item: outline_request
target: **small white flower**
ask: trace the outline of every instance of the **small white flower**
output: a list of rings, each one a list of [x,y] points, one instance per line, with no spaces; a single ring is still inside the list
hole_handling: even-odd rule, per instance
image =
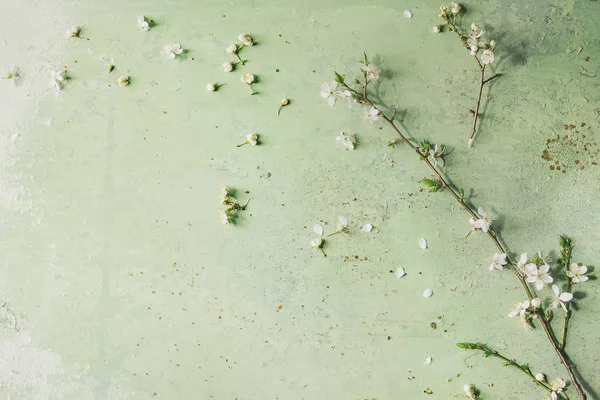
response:
[[[555,309],[559,306],[561,306],[565,312],[568,312],[565,304],[573,299],[573,294],[568,292],[563,292],[561,293],[559,288],[556,284],[552,285],[552,291],[554,292],[555,296],[552,302],[551,303],[551,308]]]
[[[208,83],[206,86],[207,91],[212,92],[216,90],[216,85],[212,83]]]
[[[551,388],[553,392],[560,393],[562,392],[566,385],[566,383],[563,379],[559,378],[557,378],[551,382],[550,383],[550,388]]]
[[[177,55],[183,54],[183,50],[181,46],[178,42],[173,42],[171,43],[165,44],[163,47],[163,54],[167,56],[168,59],[175,59]]]
[[[379,68],[373,65],[363,65],[362,70],[366,76],[369,81],[373,80],[377,80],[379,77]]]
[[[253,83],[255,80],[255,76],[251,73],[247,73],[243,75],[242,75],[240,79],[243,83],[248,84],[248,85]]]
[[[451,5],[451,11],[453,15],[457,15],[461,9],[461,8],[460,4],[456,3],[457,2],[452,2]]]
[[[315,224],[313,228],[314,231],[317,235],[322,236],[324,232],[324,231],[323,227],[319,224]]]
[[[403,12],[403,16],[407,18],[412,18],[412,12],[408,10],[406,10]]]
[[[490,47],[492,47],[492,48],[496,46],[496,42],[495,40],[491,40],[489,43]]]
[[[150,26],[144,15],[139,15],[137,18],[137,26],[139,30],[146,31],[146,32],[150,30]]]
[[[525,316],[528,308],[529,308],[530,304],[529,300],[527,300],[522,302],[515,304],[508,316],[512,318],[516,316],[523,317]]]
[[[529,263],[523,268],[527,276],[526,281],[533,284],[537,290],[541,290],[545,284],[553,283],[553,279],[548,273],[550,268],[549,265],[545,264],[539,267],[533,263]]]
[[[471,26],[470,25],[472,31],[477,31],[481,28],[480,27],[478,24],[474,23],[472,23]]]
[[[236,54],[238,49],[236,44],[231,44],[226,48],[226,52],[230,54]]]
[[[329,105],[332,107],[335,105],[336,101],[336,94],[337,84],[334,80],[330,83],[323,83],[322,87],[321,96],[326,99],[327,99]]]
[[[419,247],[424,250],[427,249],[427,243],[426,239],[422,238],[420,238],[418,242]]]
[[[426,298],[432,297],[433,293],[432,289],[428,288],[423,292],[423,297]]]
[[[527,265],[528,261],[527,253],[522,253],[520,256],[519,260],[517,263],[517,267],[516,265],[517,270],[523,274],[526,274],[525,267]]]
[[[507,263],[506,258],[506,254],[504,253],[500,254],[496,253],[497,254],[494,254],[490,262],[489,269],[491,271],[495,269],[502,270]]]
[[[379,116],[380,112],[377,108],[373,106],[370,109],[364,108],[363,113],[362,112],[361,116],[363,119],[371,121],[375,121],[379,119]]]
[[[49,86],[51,88],[53,88],[59,91],[62,89],[62,85],[65,78],[64,75],[64,71],[56,71],[52,70],[50,75],[51,75]]]
[[[67,37],[70,38],[75,37],[79,37],[81,29],[81,27],[76,25],[74,25],[70,27],[66,33]]]
[[[254,43],[252,37],[244,33],[242,33],[238,36],[238,40],[243,44],[246,46],[253,46]]]
[[[122,76],[117,79],[118,86],[127,86],[129,83],[129,76]]]
[[[311,241],[311,246],[317,248],[321,248],[322,246],[323,240],[319,237],[320,238],[316,238]]]
[[[558,400],[558,396],[556,392],[553,391],[548,393],[544,396],[544,400]]]
[[[406,275],[405,271],[403,267],[398,267],[395,272],[395,275],[399,278],[400,278]]]
[[[433,28],[433,32],[436,33],[440,33],[441,31],[441,26],[439,25],[435,25]]]
[[[336,226],[336,231],[339,232],[344,232],[347,230],[349,222],[347,218],[343,216],[338,216],[338,222]]]
[[[343,146],[345,146],[346,150],[352,150],[355,148],[356,144],[356,137],[354,133],[343,132],[335,138],[337,139],[335,140],[342,141]]]
[[[222,200],[221,201],[221,204],[228,204],[227,198],[231,196],[230,195],[228,188],[225,186],[221,186],[218,195],[218,199]]]
[[[234,67],[235,66],[231,63],[223,63],[223,68],[225,72],[229,72],[233,71]]]
[[[480,229],[484,232],[487,233],[490,227],[492,221],[491,217],[492,216],[485,212],[485,210],[481,207],[478,208],[478,213],[481,217],[476,221],[475,226]]]
[[[432,358],[428,356],[424,357],[424,364],[427,365],[431,364],[432,360]]]
[[[581,266],[580,266],[576,263],[572,263],[569,269],[566,273],[569,278],[570,278],[572,283],[579,283],[587,281],[589,278],[585,275],[587,272],[587,267],[583,265]]]
[[[258,141],[258,134],[254,133],[249,133],[246,138],[247,138],[248,143],[252,146],[253,146],[257,145]]]
[[[535,308],[539,308],[541,305],[541,299],[537,297],[531,300],[531,306]]]
[[[477,400],[475,393],[475,389],[472,385],[466,384],[463,387],[463,389],[469,400]]]
[[[289,99],[285,98],[280,101],[279,106],[281,107],[285,106],[289,104]]]
[[[484,49],[481,55],[481,60],[483,64],[489,64],[493,62],[494,60],[494,55],[491,49]]]
[[[219,210],[218,212],[219,218],[221,222],[222,225],[229,225],[230,223],[229,217],[226,212]]]
[[[445,150],[445,146],[440,149],[438,145],[436,144],[433,149],[429,149],[429,159],[438,166],[443,167],[444,167],[445,162],[443,158],[443,154]]]
[[[541,381],[539,382],[544,382],[546,379],[545,375],[542,373],[537,373],[535,376],[536,380]]]
[[[19,70],[17,66],[12,65],[12,66],[9,67],[6,73],[3,77],[3,79],[12,80],[16,80],[19,76]]]
[[[364,225],[363,224],[362,230],[363,232],[368,233],[372,231],[373,227],[373,225],[369,223],[368,223]]]

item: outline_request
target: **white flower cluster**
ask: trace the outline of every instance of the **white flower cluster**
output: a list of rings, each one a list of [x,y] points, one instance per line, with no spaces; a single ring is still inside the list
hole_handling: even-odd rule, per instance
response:
[[[486,212],[481,206],[478,209],[479,218],[469,218],[469,222],[471,225],[472,231],[482,230],[484,233],[488,233],[489,229],[491,225],[492,221],[491,215]]]
[[[259,142],[259,135],[255,133],[250,133],[246,135],[246,140],[245,142],[238,145],[237,146],[237,147],[241,147],[247,144],[252,146],[256,146]]]
[[[248,202],[243,207],[239,204],[235,196],[231,193],[230,189],[225,186],[221,186],[218,196],[221,204],[227,206],[224,211],[220,210],[219,209],[218,214],[219,218],[222,225],[229,225],[233,223],[237,215],[238,211],[246,210],[245,209],[248,203]]]
[[[59,91],[62,89],[62,86],[66,78],[66,71],[58,71],[52,70],[50,74],[50,78],[49,87]]]
[[[544,400],[558,400],[559,398],[558,396],[563,390],[566,386],[566,382],[561,378],[557,378],[552,381],[549,384],[551,392],[548,393],[544,398]],[[536,378],[537,380],[537,376],[536,374]],[[543,374],[539,374],[542,375],[543,377]],[[544,378],[545,380],[545,375]]]
[[[311,246],[317,249],[325,256],[326,255],[322,247],[323,247],[325,240],[323,239],[324,231],[323,227],[319,224],[315,224],[313,228],[314,232],[319,236],[311,241]],[[335,231],[327,235],[327,237],[337,234],[346,234],[350,232],[348,226],[349,222],[347,218],[343,216],[339,216],[338,221],[335,228]]]
[[[163,46],[163,50],[162,52],[167,58],[172,60],[183,53],[184,50],[178,42],[173,42],[166,44]]]
[[[348,90],[343,90],[338,88],[337,82],[333,81],[329,83],[323,83],[321,92],[321,96],[327,100],[329,106],[333,107],[336,103],[337,100],[342,100],[351,97],[351,92]]]
[[[344,146],[346,150],[354,150],[357,140],[356,142],[356,137],[355,133],[341,132],[336,138],[336,140],[341,141]]]

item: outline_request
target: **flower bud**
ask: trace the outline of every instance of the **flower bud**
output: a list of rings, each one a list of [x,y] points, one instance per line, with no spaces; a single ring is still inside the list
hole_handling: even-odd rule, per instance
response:
[[[207,91],[211,92],[216,90],[216,86],[214,84],[210,83],[206,85],[206,87]]]
[[[233,64],[231,63],[224,63],[223,66],[224,71],[227,72],[231,72],[233,69]]]
[[[546,379],[545,375],[542,373],[537,373],[535,376],[536,379],[541,382],[544,382]]]
[[[433,32],[436,33],[440,33],[441,31],[441,26],[439,25],[435,25],[433,28]]]
[[[495,40],[491,40],[489,44],[491,47],[495,47],[496,46],[496,42]]]
[[[536,297],[531,300],[531,305],[536,308],[540,307],[541,303],[541,299]]]

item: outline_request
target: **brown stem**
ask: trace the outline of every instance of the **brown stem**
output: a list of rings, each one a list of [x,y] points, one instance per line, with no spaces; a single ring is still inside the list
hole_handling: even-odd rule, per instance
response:
[[[420,148],[412,144],[410,140],[405,136],[395,124],[393,120],[384,115],[383,118],[395,131],[401,140],[409,146],[427,165],[441,182],[441,187],[445,188],[460,205],[464,210],[474,218],[480,218],[467,203],[466,204],[463,198],[456,190],[451,187],[436,168],[429,160],[426,155],[421,152]],[[550,343],[558,356],[560,362],[566,369],[572,385],[577,393],[580,400],[586,400],[586,396],[581,387],[573,371],[573,365],[569,362],[568,357],[564,351],[559,345],[550,325],[543,310],[539,308],[536,312],[539,322],[542,326]],[[521,283],[526,293],[529,300],[533,299],[533,295],[525,279],[510,260],[507,257],[508,265],[517,278]],[[506,254],[508,254],[497,238],[492,229],[486,233],[500,252]],[[364,92],[364,101],[369,105],[373,107],[375,106],[368,97],[365,83]],[[344,87],[349,88],[348,84],[342,83]]]
[[[568,323],[570,316],[570,302],[565,302],[566,312],[564,313],[563,324],[562,337],[560,343],[560,349],[564,350],[566,343],[568,328]],[[571,253],[572,248],[568,247],[563,255],[561,262],[566,274],[566,272],[570,263],[571,257]],[[567,276],[567,292],[571,292],[572,283],[572,279]]]
[[[480,66],[480,82],[479,89],[476,106],[473,118],[472,130],[468,142],[468,147],[471,147],[476,131],[477,120],[478,120],[480,106],[483,88],[485,84],[485,69],[486,65],[482,65],[479,61],[475,55],[475,59],[476,59]]]

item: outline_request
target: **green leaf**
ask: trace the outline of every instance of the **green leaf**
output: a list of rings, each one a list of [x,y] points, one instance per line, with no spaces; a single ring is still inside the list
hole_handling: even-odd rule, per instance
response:
[[[341,75],[338,73],[334,71],[335,75],[335,80],[337,83],[342,84],[344,83],[345,75]]]
[[[364,64],[367,65],[369,64],[368,58],[365,51],[364,53],[363,51],[364,57]]]
[[[431,192],[437,192],[439,188],[436,186],[437,187],[433,187],[428,191]]]
[[[436,188],[438,187],[438,183],[432,180],[428,179],[422,179],[420,182],[424,184],[425,186],[430,187]]]

